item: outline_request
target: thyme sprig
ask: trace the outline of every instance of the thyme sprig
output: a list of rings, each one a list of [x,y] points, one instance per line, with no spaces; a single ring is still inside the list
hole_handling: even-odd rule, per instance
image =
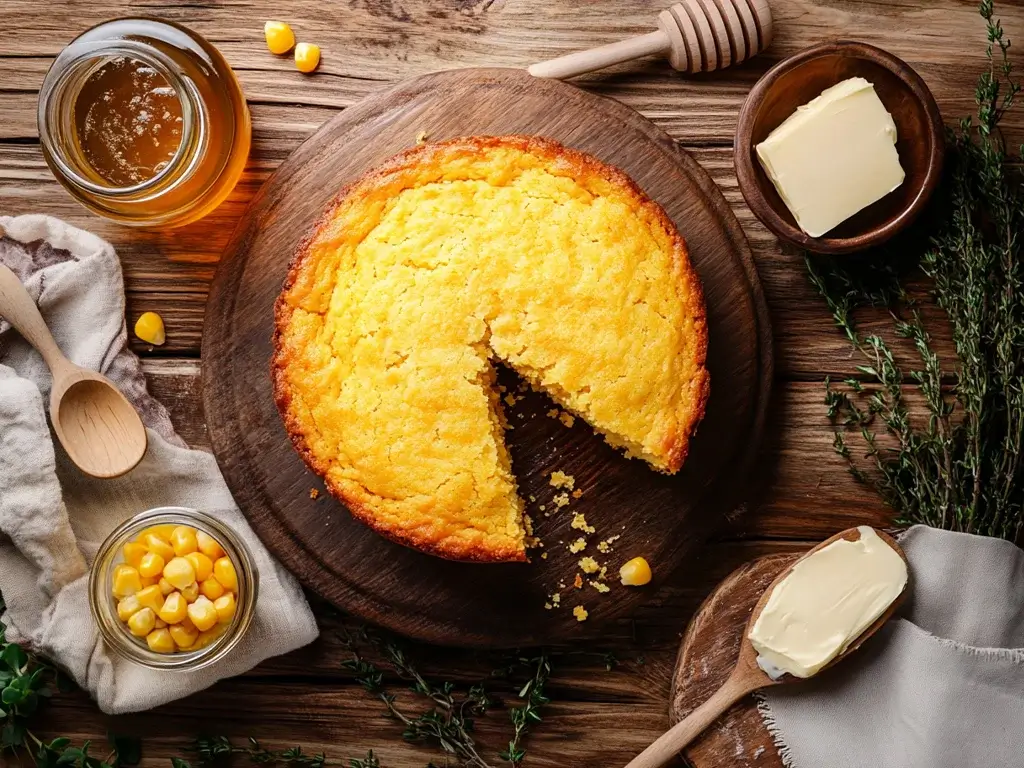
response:
[[[1024,282],[1018,233],[1024,231],[1024,192],[1017,159],[1008,152],[998,128],[1020,92],[1008,54],[1010,46],[990,0],[983,0],[978,9],[986,24],[988,69],[978,79],[975,116],[962,119],[947,139],[947,171],[943,191],[922,227],[890,248],[850,262],[806,259],[810,278],[824,298],[836,324],[864,360],[856,369],[863,379],[848,378],[841,387],[827,380],[825,403],[836,430],[834,446],[858,480],[871,484],[898,513],[898,525],[920,524],[1017,540],[1024,527],[1024,488],[1020,456],[1024,435]],[[945,375],[918,307],[905,290],[908,257],[933,284],[932,297],[949,319],[957,357],[952,378]],[[910,341],[920,362],[905,376],[888,341],[877,335],[862,335],[854,320],[854,310],[861,306],[889,307],[895,336]],[[916,423],[908,403],[908,385],[914,385],[925,403],[926,423]],[[860,434],[867,469],[849,445],[848,434]]]
[[[494,768],[481,754],[473,735],[476,717],[485,714],[495,704],[483,684],[473,685],[460,695],[452,682],[433,684],[427,681],[397,641],[363,630],[346,634],[344,641],[353,657],[342,664],[354,673],[357,681],[370,693],[383,703],[388,714],[403,725],[403,738],[410,742],[433,745],[460,764],[474,768]],[[499,758],[515,768],[520,766],[526,754],[524,742],[530,727],[542,720],[540,711],[549,701],[543,690],[552,671],[548,654],[543,653],[533,657],[517,657],[491,676],[507,675],[521,669],[529,669],[530,677],[519,689],[518,698],[525,703],[508,709],[513,728],[513,735],[506,749],[499,752]],[[398,676],[410,682],[411,691],[427,701],[429,708],[417,714],[407,712],[385,685],[385,671],[361,651],[368,644],[372,646]]]

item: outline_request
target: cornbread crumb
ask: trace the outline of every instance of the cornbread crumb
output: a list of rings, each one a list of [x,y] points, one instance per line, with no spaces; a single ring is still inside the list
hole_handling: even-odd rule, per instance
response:
[[[309,494],[310,499],[315,500],[319,497],[319,490],[315,488],[311,488]]]
[[[561,597],[560,593],[555,592],[550,597],[551,603],[556,607],[560,605],[560,601]]]
[[[598,543],[597,547],[598,551],[604,554],[612,552],[613,550],[612,544],[616,541],[621,538],[621,535],[615,535]]]
[[[546,602],[544,605],[544,608],[548,610],[550,610],[554,607],[553,606],[550,602]]]
[[[593,580],[589,583],[600,593],[607,593],[611,590],[608,585],[601,581]]]
[[[587,545],[586,539],[581,537],[571,543],[568,547],[568,551],[571,553],[576,554],[583,551]]]
[[[596,560],[591,557],[585,557],[579,560],[579,567],[587,574],[592,574],[598,572],[599,568],[599,565]]]
[[[415,141],[417,145],[425,143],[428,136],[427,132],[421,130],[416,136]]]
[[[545,511],[546,507],[546,505],[542,504],[539,506],[539,510],[541,511]]]
[[[581,489],[575,489],[571,494],[573,498],[578,499],[583,495],[583,493]]]
[[[518,401],[514,394],[509,393],[505,396],[504,400],[510,407],[514,406]]]
[[[559,414],[559,410],[557,409],[552,409],[548,411],[546,415],[550,418],[558,418]]]
[[[577,589],[581,589],[583,585],[583,580],[581,574],[577,573],[575,576],[573,587]]]
[[[536,500],[535,496],[531,494],[529,497],[529,501],[531,502],[535,502]]]
[[[550,480],[550,486],[557,488],[565,488],[571,491],[575,485],[575,480],[573,476],[567,474],[560,470],[558,470],[551,473]]]
[[[582,605],[578,605],[573,608],[573,614],[579,623],[580,622],[586,621],[589,615],[586,609]]]
[[[564,412],[559,415],[559,419],[567,428],[571,428],[574,424],[574,417],[570,414]]]
[[[559,508],[566,506],[570,503],[568,493],[564,492],[563,493],[556,495],[552,500],[556,507]]]
[[[584,533],[592,534],[597,530],[592,526],[588,525],[583,513],[576,513],[571,523],[571,527],[586,532]]]
[[[545,560],[548,558],[548,554],[547,552],[543,552],[544,553],[541,553],[540,557]]]

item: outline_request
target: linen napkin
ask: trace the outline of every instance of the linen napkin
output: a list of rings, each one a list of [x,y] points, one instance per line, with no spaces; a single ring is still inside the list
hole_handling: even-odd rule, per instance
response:
[[[75,363],[99,371],[111,378],[139,411],[148,430],[149,452],[137,468],[119,479],[99,480],[85,476],[73,465],[51,433],[46,414],[51,378],[40,356],[0,318],[0,589],[6,602],[7,639],[26,644],[63,666],[108,714],[148,709],[204,689],[218,680],[245,672],[265,659],[311,643],[319,631],[297,581],[272,558],[238,511],[211,454],[189,449],[175,433],[164,407],[148,394],[139,359],[127,349],[121,267],[112,246],[99,238],[49,216],[0,217],[7,236],[0,238],[0,261],[19,275],[40,308],[60,348]],[[89,610],[88,567],[107,533],[133,514],[158,506],[184,506],[203,510],[229,525],[252,549],[260,576],[255,618],[243,640],[223,660],[196,672],[153,671],[119,657],[104,646]]]
[[[910,565],[910,596],[898,619],[892,621],[847,660],[807,682],[765,690],[761,702],[761,711],[787,768],[1009,768],[1024,765],[1024,551],[1002,540],[915,526],[900,539]]]

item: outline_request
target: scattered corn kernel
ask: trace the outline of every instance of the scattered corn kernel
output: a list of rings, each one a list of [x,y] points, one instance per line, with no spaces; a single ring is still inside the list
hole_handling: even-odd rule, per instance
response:
[[[168,540],[152,532],[148,532],[142,537],[141,541],[150,553],[160,555],[167,563],[175,557],[174,551]]]
[[[118,597],[125,597],[140,591],[143,587],[139,572],[134,568],[128,565],[120,564],[114,568],[112,579],[112,590],[114,595]]]
[[[161,577],[158,582],[158,585],[162,593],[165,597],[171,593],[171,592],[175,591],[173,585],[164,578]]]
[[[138,567],[140,575],[147,578],[154,577],[159,577],[163,571],[165,564],[165,559],[158,554],[151,552],[147,552],[143,557]]]
[[[313,72],[318,66],[320,59],[320,49],[318,45],[302,42],[296,45],[294,55],[296,67],[300,72],[307,73]]]
[[[130,595],[121,599],[117,605],[117,615],[122,622],[126,622],[136,613],[141,610],[142,606],[136,595]]]
[[[230,592],[225,594],[221,597],[214,601],[213,605],[217,613],[219,622],[222,623],[229,623],[234,616],[236,609],[236,603],[234,595]]]
[[[198,544],[196,530],[187,526],[178,526],[171,534],[170,541],[177,556],[185,556],[198,550]]]
[[[148,551],[144,544],[133,541],[125,544],[123,548],[123,553],[126,564],[137,568],[141,561]]]
[[[226,554],[217,540],[203,531],[197,531],[196,538],[197,536],[198,550],[214,561]]]
[[[176,645],[169,630],[165,627],[156,629],[148,634],[146,637],[147,644],[151,650],[157,653],[174,653]]]
[[[178,624],[172,624],[169,629],[169,633],[177,647],[184,650],[192,647],[196,641],[199,635],[198,630],[190,623],[187,625],[183,622]]]
[[[647,584],[651,581],[652,573],[649,565],[645,559],[641,557],[636,557],[625,563],[620,569],[620,579],[622,584],[629,586],[642,586]]]
[[[164,602],[164,598],[158,585],[152,585],[141,590],[135,595],[142,606],[152,609],[154,613],[158,613]]]
[[[142,532],[142,535],[153,533],[165,541],[170,542],[171,536],[174,530],[179,527],[177,524],[170,523],[166,524],[157,524],[149,527]]]
[[[586,621],[589,615],[587,610],[581,605],[578,605],[574,607],[572,612],[577,621],[580,622]]]
[[[237,575],[233,564],[229,558],[225,556],[215,560],[213,573],[214,577],[225,589],[234,592],[238,589]]]
[[[166,565],[163,571],[164,578],[176,588],[181,590],[187,587],[195,581],[195,569],[191,563],[186,559],[182,557],[173,557]]]
[[[180,592],[173,592],[167,596],[158,612],[159,618],[170,624],[175,624],[181,622],[187,615],[188,604]]]
[[[157,617],[154,624],[154,628],[158,630],[166,628],[169,626],[167,622],[162,619]]]
[[[226,593],[224,588],[215,578],[208,578],[199,585],[200,593],[209,599],[215,601]]]
[[[195,602],[188,606],[187,613],[189,618],[198,630],[202,632],[211,628],[218,623],[218,615],[213,602],[203,596],[199,596]]]
[[[264,33],[267,46],[269,51],[274,54],[279,55],[289,52],[295,45],[295,36],[293,31],[287,23],[278,21],[267,21],[264,26]]]
[[[210,578],[213,570],[213,561],[203,553],[194,550],[193,552],[184,556],[192,564],[195,571],[195,578],[197,582],[202,582]]]
[[[145,312],[138,319],[135,325],[135,333],[138,338],[146,343],[158,346],[164,344],[166,339],[164,323],[160,315],[154,312]]]
[[[147,607],[138,611],[133,615],[126,622],[130,632],[137,637],[145,637],[154,629],[156,618],[154,611]]]
[[[188,603],[194,602],[200,595],[198,582],[193,582],[181,590],[181,594]]]

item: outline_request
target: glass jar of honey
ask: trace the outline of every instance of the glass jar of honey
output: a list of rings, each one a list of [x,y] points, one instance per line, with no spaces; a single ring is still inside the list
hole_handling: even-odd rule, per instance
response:
[[[43,154],[54,175],[73,196],[92,211],[127,225],[173,227],[193,222],[211,212],[230,193],[243,172],[251,141],[251,120],[240,86],[225,59],[210,43],[181,25],[149,18],[125,18],[102,23],[79,36],[58,55],[42,83],[38,108],[38,127]]]

